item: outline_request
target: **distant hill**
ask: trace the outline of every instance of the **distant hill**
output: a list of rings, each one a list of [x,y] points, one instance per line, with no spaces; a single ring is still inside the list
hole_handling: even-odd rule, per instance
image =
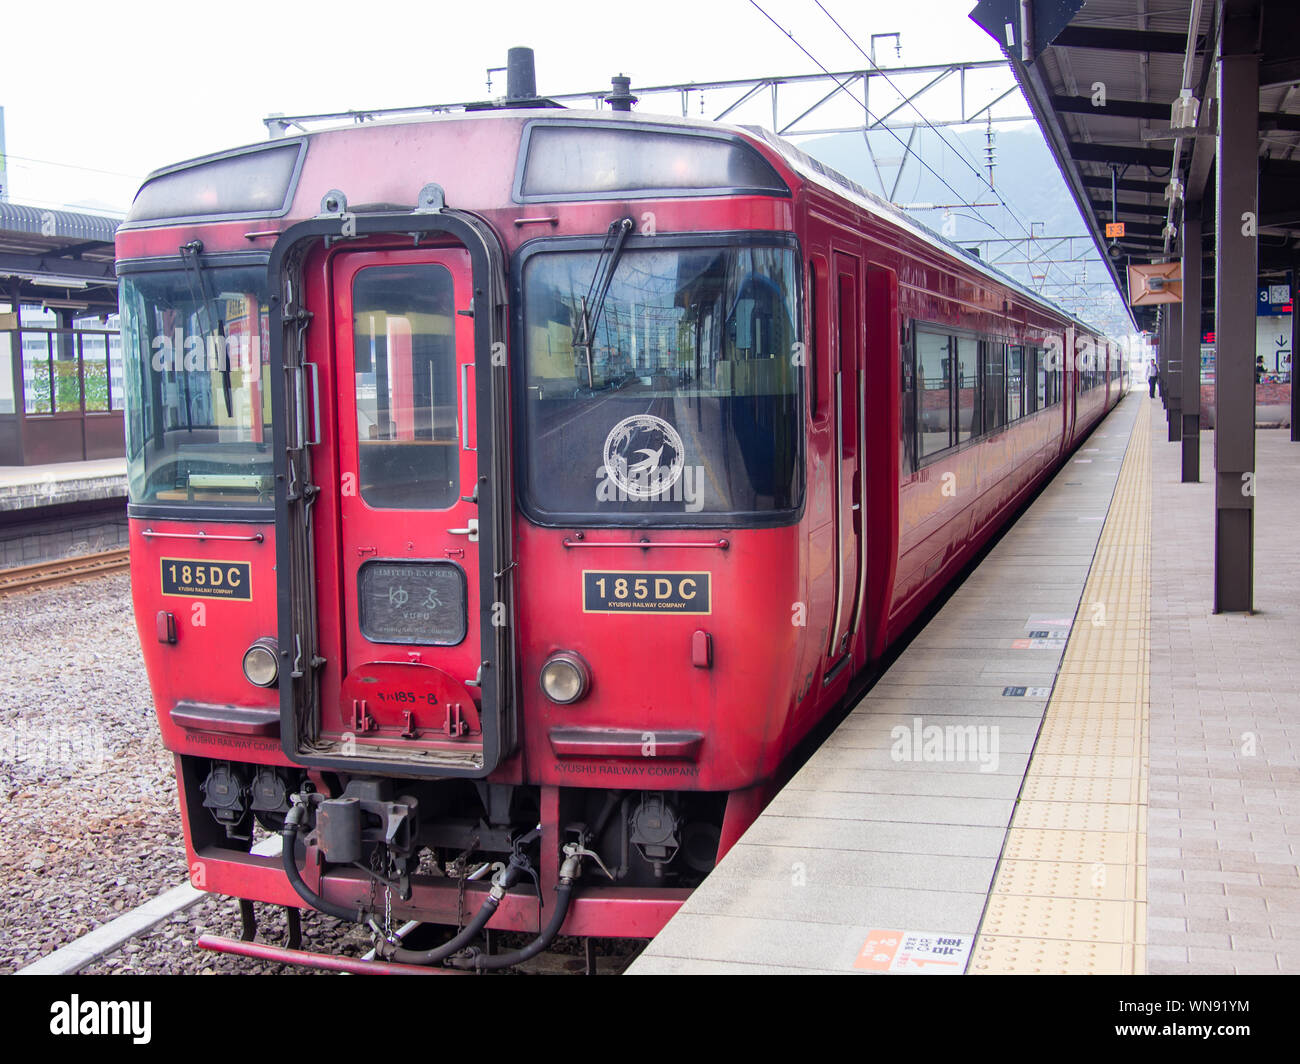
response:
[[[995,127],[994,189],[1026,220],[1044,221],[1047,234],[1084,233],[1083,223],[1037,127]],[[947,143],[941,142],[935,132],[922,126],[904,163],[895,201],[901,203],[952,203],[959,199],[986,203],[997,198],[982,180],[987,174],[984,164],[985,133],[981,130],[943,130]],[[801,141],[799,147],[887,198],[908,138],[906,130],[896,130],[903,143],[880,129],[869,135],[885,186],[884,190],[862,134],[843,134]],[[999,208],[981,208],[980,213],[1009,235],[1023,235],[1023,230]],[[957,240],[993,235],[988,226],[958,215]],[[942,224],[942,212],[921,210],[916,216],[937,230]],[[916,160],[917,155],[952,186],[952,190]],[[951,147],[954,142],[966,149],[964,158]]]

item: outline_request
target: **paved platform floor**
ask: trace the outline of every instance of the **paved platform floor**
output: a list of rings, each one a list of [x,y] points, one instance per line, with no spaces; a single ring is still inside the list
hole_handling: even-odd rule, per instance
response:
[[[633,974],[692,972],[998,972],[1207,973],[1300,971],[1300,558],[1293,541],[1300,524],[1300,446],[1275,429],[1257,432],[1256,614],[1212,616],[1212,433],[1203,436],[1203,485],[1179,484],[1179,444],[1169,444],[1160,406],[1135,393],[1111,414],[629,970]]]
[[[1151,405],[1153,508],[1150,657],[1149,970],[1154,973],[1300,972],[1300,546],[1300,448],[1283,429],[1256,431],[1255,613],[1212,615],[1213,487],[1213,433],[1201,435],[1202,484],[1180,484],[1180,443],[1167,443],[1166,422],[1158,404]]]

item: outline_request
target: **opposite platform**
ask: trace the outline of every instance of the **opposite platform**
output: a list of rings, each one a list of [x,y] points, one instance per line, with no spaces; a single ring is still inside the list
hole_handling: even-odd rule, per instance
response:
[[[118,458],[31,466],[0,466],[0,512],[33,510],[59,505],[118,499],[125,501],[127,494],[126,459]]]

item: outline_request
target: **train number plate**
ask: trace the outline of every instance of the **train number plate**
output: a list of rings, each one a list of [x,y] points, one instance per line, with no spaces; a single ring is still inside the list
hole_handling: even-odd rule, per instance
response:
[[[711,574],[707,572],[652,572],[583,571],[583,611],[589,613],[646,613],[711,614]]]
[[[247,601],[251,600],[251,565],[247,562],[213,561],[163,557],[161,561],[161,588],[163,596],[202,597]]]

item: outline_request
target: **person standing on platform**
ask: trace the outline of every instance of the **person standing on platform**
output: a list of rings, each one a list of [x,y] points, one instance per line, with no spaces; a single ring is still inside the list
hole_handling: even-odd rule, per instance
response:
[[[1159,377],[1159,370],[1156,358],[1151,358],[1148,364],[1146,373],[1150,397],[1154,398],[1156,395],[1157,384]]]

